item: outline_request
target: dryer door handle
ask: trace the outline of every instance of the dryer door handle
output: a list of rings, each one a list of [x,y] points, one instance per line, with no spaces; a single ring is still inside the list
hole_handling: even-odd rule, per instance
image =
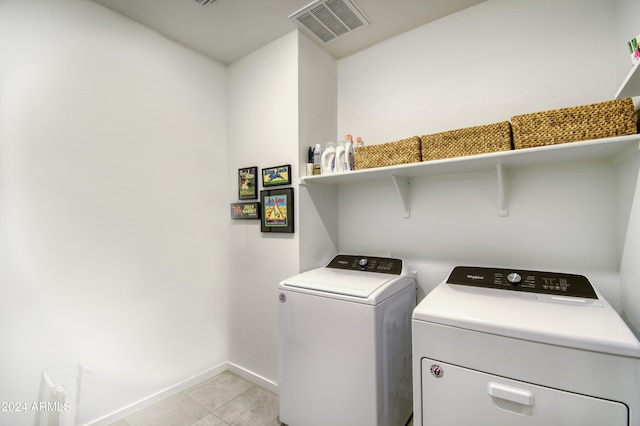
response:
[[[522,405],[531,406],[535,405],[535,398],[532,392],[525,390],[512,387],[492,382],[488,383],[488,392],[491,397],[498,398],[514,402]]]

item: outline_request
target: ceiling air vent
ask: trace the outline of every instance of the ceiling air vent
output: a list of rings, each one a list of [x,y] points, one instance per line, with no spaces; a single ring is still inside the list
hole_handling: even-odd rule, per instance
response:
[[[195,1],[203,6],[206,6],[214,3],[217,0],[195,0]]]
[[[349,0],[318,0],[288,17],[302,27],[307,29],[325,43],[329,42],[345,35],[357,29],[371,25],[369,21],[353,2]]]

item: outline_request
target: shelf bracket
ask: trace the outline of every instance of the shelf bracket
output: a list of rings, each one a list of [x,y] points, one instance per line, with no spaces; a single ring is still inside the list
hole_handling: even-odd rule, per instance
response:
[[[499,216],[504,217],[508,216],[508,209],[506,199],[505,176],[503,167],[501,163],[496,163],[496,170],[498,189],[498,210]]]
[[[392,174],[391,176],[396,189],[401,199],[404,211],[404,218],[410,218],[409,195],[409,182],[408,178],[395,175]]]

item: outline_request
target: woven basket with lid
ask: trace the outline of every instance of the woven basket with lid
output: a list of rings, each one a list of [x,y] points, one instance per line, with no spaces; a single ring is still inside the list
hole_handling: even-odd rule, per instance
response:
[[[509,121],[459,129],[433,134],[421,136],[422,144],[422,157],[424,161],[481,154],[499,151],[512,150],[512,144],[511,127]]]
[[[419,137],[415,136],[410,138],[402,139],[397,141],[359,147],[355,148],[354,164],[356,170],[412,163],[421,161],[421,141]]]
[[[626,98],[598,103],[520,115],[511,118],[514,140],[514,148],[519,149],[603,138],[628,135],[637,133],[637,127],[634,106],[631,98]]]

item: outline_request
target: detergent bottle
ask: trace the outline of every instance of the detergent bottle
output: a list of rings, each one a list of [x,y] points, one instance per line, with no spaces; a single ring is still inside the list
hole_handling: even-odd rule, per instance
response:
[[[346,163],[345,156],[346,155],[345,144],[343,141],[336,146],[335,168],[335,172],[344,172]]]
[[[333,173],[335,169],[335,160],[336,150],[334,142],[327,142],[324,152],[322,154],[322,159],[321,163],[322,173],[323,174]]]

